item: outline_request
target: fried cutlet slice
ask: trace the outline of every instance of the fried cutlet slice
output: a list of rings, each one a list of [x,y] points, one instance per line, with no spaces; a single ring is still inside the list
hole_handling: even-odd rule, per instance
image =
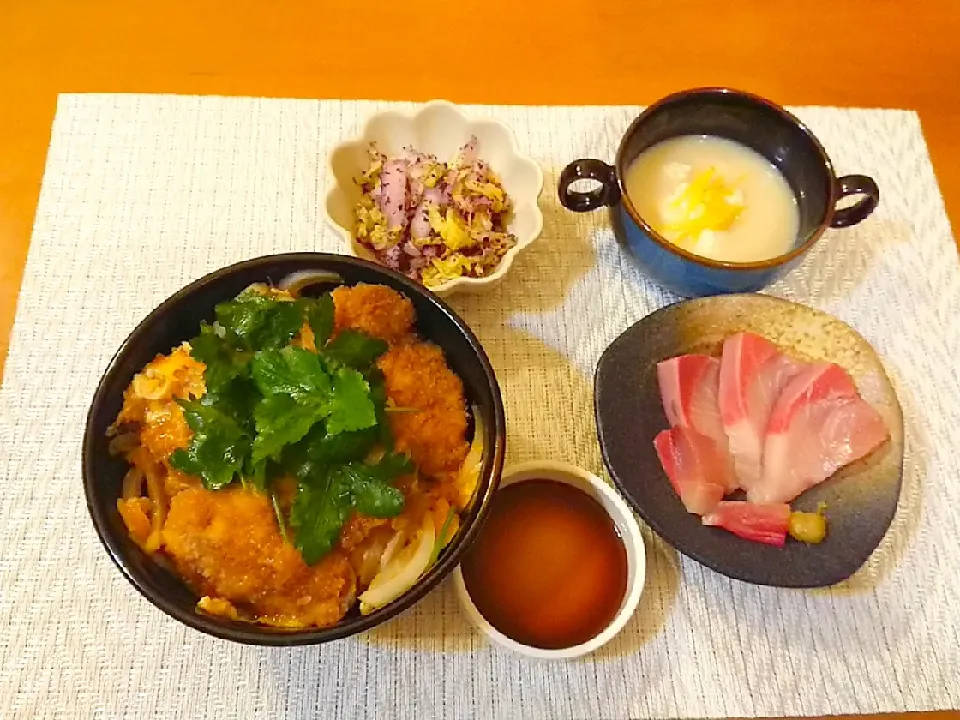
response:
[[[442,350],[433,344],[421,342],[409,342],[395,345],[377,362],[385,377],[388,400],[403,411],[390,413],[390,421],[397,448],[408,453],[423,473],[435,477],[458,469],[466,456],[468,445],[465,438],[467,426],[466,405],[462,380],[447,366]]]
[[[339,331],[347,328],[360,331],[391,343],[399,341],[412,333],[415,314],[411,301],[387,286],[361,284],[351,287],[339,287],[332,292],[335,308],[335,331]]]

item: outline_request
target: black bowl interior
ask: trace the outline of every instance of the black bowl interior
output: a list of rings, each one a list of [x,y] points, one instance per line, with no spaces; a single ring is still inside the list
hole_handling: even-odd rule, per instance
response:
[[[843,322],[824,313],[780,299],[757,294],[703,298],[674,304],[645,317],[615,340],[599,360],[595,381],[595,411],[603,459],[614,481],[643,519],[666,541],[685,554],[724,575],[757,584],[796,587],[829,586],[846,578],[860,567],[882,540],[895,514],[902,482],[903,426],[901,408],[879,358],[864,339]],[[800,359],[834,361],[850,373],[864,398],[880,412],[890,433],[890,442],[862,462],[847,467],[834,477],[802,494],[791,506],[796,510],[814,511],[821,500],[827,504],[828,535],[820,545],[806,545],[790,540],[783,549],[747,541],[719,529],[703,526],[698,517],[687,512],[673,490],[661,466],[652,441],[667,425],[660,399],[655,365],[666,358],[693,352],[717,355],[725,337],[744,330],[763,335]]]
[[[708,89],[683,93],[669,98],[641,115],[629,128],[617,156],[617,169],[621,179],[633,160],[646,149],[667,139],[688,135],[712,135],[736,141],[754,150],[769,160],[783,174],[797,198],[800,222],[796,246],[801,246],[817,233],[832,210],[833,186],[832,168],[824,150],[800,122],[778,107],[759,98],[733,91]]]
[[[312,644],[348,636],[370,628],[409,608],[455,567],[459,557],[477,533],[501,474],[505,445],[505,419],[499,388],[488,360],[477,338],[447,304],[406,278],[374,264],[352,257],[314,253],[266,256],[216,271],[176,293],[149,315],[125,341],[104,374],[89,410],[83,445],[83,475],[88,508],[102,542],[122,572],[144,596],[169,615],[197,629],[219,637],[246,643],[281,645]],[[292,273],[306,271],[334,272],[348,285],[364,283],[389,285],[412,300],[417,314],[417,333],[444,349],[448,363],[463,381],[468,401],[482,420],[485,433],[483,467],[475,499],[456,538],[417,585],[393,603],[365,617],[354,608],[338,625],[325,629],[294,631],[276,630],[245,623],[220,620],[195,612],[196,597],[176,575],[149,558],[129,539],[116,507],[127,463],[109,455],[106,431],[121,409],[123,391],[137,372],[159,353],[164,353],[197,333],[201,320],[212,320],[216,303],[232,298],[254,282],[278,282]]]

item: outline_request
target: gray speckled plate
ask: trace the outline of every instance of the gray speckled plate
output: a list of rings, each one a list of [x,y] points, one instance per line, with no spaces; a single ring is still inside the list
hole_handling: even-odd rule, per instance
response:
[[[647,316],[618,337],[602,354],[595,377],[595,412],[603,458],[615,483],[650,527],[684,554],[725,575],[756,584],[796,587],[831,586],[853,574],[877,547],[893,519],[901,487],[903,456],[903,425],[901,408],[878,356],[864,338],[840,320],[811,308],[766,295],[748,294],[702,298],[671,305]],[[657,433],[668,426],[661,406],[655,364],[669,357],[694,352],[718,355],[724,338],[742,330],[761,334],[797,358],[835,362],[851,374],[864,398],[880,412],[890,431],[891,440],[863,461],[844,468],[837,475],[800,496],[791,506],[800,510],[814,510],[819,502],[827,502],[828,536],[821,544],[811,546],[789,540],[784,549],[745,541],[720,529],[701,526],[699,518],[686,512],[663,471],[652,443]]]

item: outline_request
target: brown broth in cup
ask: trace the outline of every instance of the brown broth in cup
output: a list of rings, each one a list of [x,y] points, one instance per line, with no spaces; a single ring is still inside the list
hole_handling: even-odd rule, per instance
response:
[[[460,564],[466,589],[479,613],[502,634],[524,645],[546,649],[559,649],[578,645],[594,638],[613,621],[626,595],[628,568],[626,548],[612,519],[596,499],[574,486],[553,480],[533,479],[507,485],[495,493],[483,530]]]

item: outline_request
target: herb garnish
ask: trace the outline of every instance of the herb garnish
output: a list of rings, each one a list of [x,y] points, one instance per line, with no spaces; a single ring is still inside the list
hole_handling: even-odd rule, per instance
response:
[[[278,299],[252,288],[215,308],[216,323],[202,325],[200,334],[190,342],[192,357],[205,364],[206,394],[198,400],[180,400],[187,422],[194,433],[190,446],[171,455],[172,466],[200,478],[208,489],[221,489],[237,481],[252,484],[269,495],[284,537],[288,532],[271,482],[287,474],[297,479],[297,491],[290,510],[289,525],[294,530],[295,544],[308,564],[314,564],[332,549],[352,509],[374,517],[394,517],[404,509],[404,495],[390,482],[414,469],[406,455],[395,454],[388,424],[384,378],[374,363],[387,349],[387,343],[357,331],[343,330],[332,341],[334,305],[329,293],[318,298]],[[317,353],[292,344],[306,322],[313,332]],[[386,452],[374,463],[368,459],[378,445]]]

